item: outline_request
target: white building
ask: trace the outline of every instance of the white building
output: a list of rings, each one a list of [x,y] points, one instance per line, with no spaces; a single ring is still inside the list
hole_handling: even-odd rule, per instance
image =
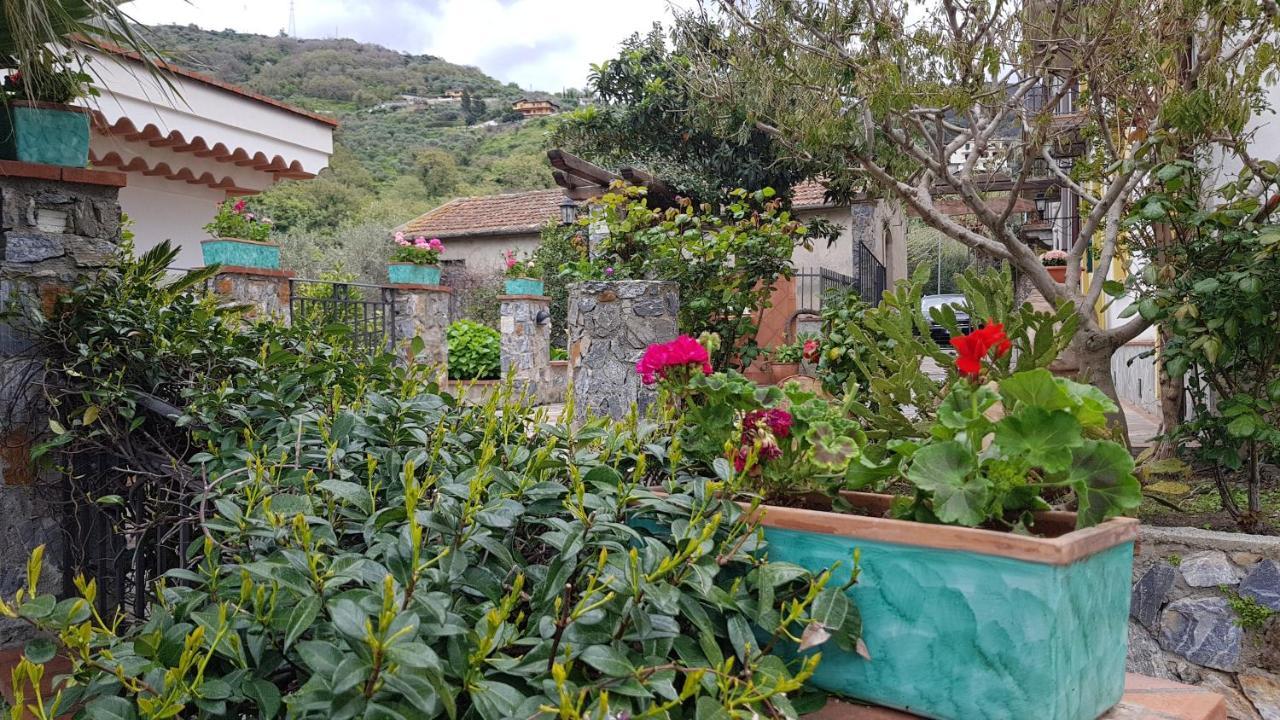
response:
[[[168,239],[182,248],[177,261],[179,267],[201,267],[200,241],[208,236],[201,228],[211,220],[218,204],[228,197],[261,192],[279,180],[312,178],[329,163],[337,121],[172,65],[164,66],[167,83],[150,75],[136,57],[119,48],[103,45],[86,48],[101,96],[80,101],[95,111],[89,157],[94,167],[126,172],[127,184],[118,195],[123,210],[132,221],[139,252]]]

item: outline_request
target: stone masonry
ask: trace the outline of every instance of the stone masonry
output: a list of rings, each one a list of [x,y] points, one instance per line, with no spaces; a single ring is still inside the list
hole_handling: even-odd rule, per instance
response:
[[[1198,685],[1225,696],[1231,720],[1280,720],[1280,538],[1208,531],[1197,528],[1143,528],[1135,563],[1130,623],[1128,670],[1146,675]],[[1249,608],[1262,619],[1256,626],[1242,622],[1240,608]]]
[[[212,281],[212,290],[228,300],[248,306],[244,316],[255,319],[264,319],[269,317],[287,324],[290,320],[290,280],[295,274],[289,271],[242,267],[223,267]]]
[[[551,340],[550,297],[536,295],[500,295],[501,369],[504,378],[513,376],[518,384],[526,384],[529,394],[540,403],[556,401],[551,370],[550,351]]]
[[[442,376],[447,376],[448,352],[446,333],[450,320],[449,312],[451,292],[448,287],[421,285],[390,285],[394,292],[395,311],[394,326],[397,345],[407,353],[408,344],[415,336],[423,339],[424,349],[413,361],[426,364],[438,369]]]
[[[116,197],[126,178],[118,173],[0,161],[0,304],[7,312],[0,321],[0,444],[0,594],[9,599],[24,581],[27,557],[36,545],[47,545],[41,583],[50,593],[63,590],[63,542],[61,509],[57,504],[57,474],[36,469],[30,461],[30,451],[49,429],[38,386],[45,365],[21,328],[23,312],[51,313],[59,296],[83,278],[109,263],[120,240],[121,211]],[[0,647],[25,639],[27,627],[0,619]]]
[[[656,397],[655,391],[643,385],[634,367],[650,344],[670,341],[678,335],[677,317],[679,302],[678,283],[663,281],[606,281],[578,283],[570,286],[568,317],[568,351],[572,384],[578,421],[590,413],[621,419],[635,403],[643,411]]]

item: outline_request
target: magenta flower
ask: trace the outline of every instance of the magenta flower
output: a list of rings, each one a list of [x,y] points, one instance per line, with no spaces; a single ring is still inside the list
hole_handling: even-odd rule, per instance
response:
[[[233,208],[234,212],[238,214],[243,212],[246,206],[246,202],[244,199],[240,199],[235,203]]]
[[[443,243],[441,242],[439,238],[432,238],[428,243],[429,248],[438,252],[442,252],[444,249]]]
[[[611,277],[614,273],[615,271],[613,267],[606,267],[604,271],[604,273],[607,277]]]
[[[660,379],[665,379],[672,368],[686,366],[699,366],[704,374],[710,375],[713,371],[706,349],[696,340],[686,335],[682,335],[668,343],[650,345],[635,368],[645,384],[653,384]]]

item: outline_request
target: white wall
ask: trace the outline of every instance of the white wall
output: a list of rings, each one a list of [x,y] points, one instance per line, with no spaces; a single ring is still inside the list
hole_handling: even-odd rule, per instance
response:
[[[181,253],[174,263],[181,268],[201,267],[203,263],[199,242],[209,236],[201,229],[214,217],[217,205],[226,196],[223,191],[130,172],[127,186],[121,189],[119,198],[122,209],[133,222],[136,252],[141,253],[168,239],[181,246]]]
[[[490,236],[462,239],[441,238],[446,249],[441,257],[442,261],[464,260],[468,273],[479,274],[501,273],[505,271],[505,265],[502,256],[503,251],[514,249],[518,255],[530,253],[540,245],[540,232],[518,235]]]

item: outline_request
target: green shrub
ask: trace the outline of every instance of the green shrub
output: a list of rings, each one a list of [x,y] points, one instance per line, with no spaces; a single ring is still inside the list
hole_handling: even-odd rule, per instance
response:
[[[449,379],[464,380],[482,380],[499,378],[501,371],[501,336],[498,330],[480,323],[464,319],[456,321],[449,326],[447,333],[449,368]]]

